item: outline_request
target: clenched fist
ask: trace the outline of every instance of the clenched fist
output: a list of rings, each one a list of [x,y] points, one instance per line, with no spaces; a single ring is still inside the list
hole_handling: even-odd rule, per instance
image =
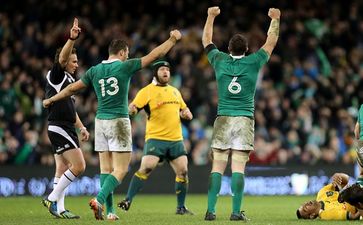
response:
[[[213,7],[208,8],[208,16],[212,16],[215,17],[219,15],[220,13],[220,8],[217,6]]]
[[[176,40],[180,40],[182,36],[179,30],[172,30],[170,33],[170,37],[172,37],[176,39]]]
[[[272,19],[279,19],[281,14],[280,10],[276,8],[270,8],[268,12],[268,16]]]

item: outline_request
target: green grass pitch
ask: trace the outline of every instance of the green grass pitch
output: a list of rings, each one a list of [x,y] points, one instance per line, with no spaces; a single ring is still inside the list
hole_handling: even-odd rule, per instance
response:
[[[193,195],[191,194],[187,196],[187,207],[197,215],[192,216],[188,215],[175,215],[176,200],[174,195],[145,195],[139,194],[135,199],[129,211],[125,212],[117,208],[116,211],[120,217],[120,221],[96,221],[87,203],[91,197],[72,197],[68,196],[66,199],[66,207],[81,216],[81,219],[77,220],[54,219],[47,210],[41,203],[41,197],[20,197],[0,198],[0,225],[41,224],[100,224],[111,223],[127,225],[162,225],[203,224],[237,224],[241,221],[229,221],[229,217],[231,212],[231,196],[223,196],[219,197],[217,205],[217,221],[204,221],[204,215],[206,210],[207,200],[207,195]],[[260,197],[252,196],[245,196],[244,208],[247,216],[251,219],[247,224],[281,225],[300,224],[346,224],[347,221],[321,221],[297,220],[295,213],[296,209],[302,202],[312,199],[314,196],[264,196]],[[115,205],[122,198],[119,195],[115,197]]]

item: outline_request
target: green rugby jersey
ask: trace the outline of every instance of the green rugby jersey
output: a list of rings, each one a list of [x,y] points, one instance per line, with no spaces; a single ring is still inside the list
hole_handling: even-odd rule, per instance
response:
[[[214,68],[217,82],[218,96],[218,115],[229,116],[246,116],[253,117],[254,113],[254,99],[256,88],[256,84],[258,76],[258,73],[262,66],[267,62],[269,57],[267,53],[262,49],[248,56],[240,56],[234,57],[218,50],[215,45],[211,44],[206,49],[208,59],[213,68]]]
[[[357,123],[358,122],[360,127],[360,131],[359,133],[360,135],[359,140],[363,140],[363,104],[362,104],[359,109],[358,115],[358,119]]]
[[[130,80],[133,74],[137,71],[141,69],[141,61],[140,57],[135,59],[127,60],[123,62],[117,59],[111,60],[105,60],[97,65],[90,68],[81,79],[86,86],[93,86],[97,97],[98,103],[96,119],[112,119],[122,117],[129,117],[128,110],[128,96]]]

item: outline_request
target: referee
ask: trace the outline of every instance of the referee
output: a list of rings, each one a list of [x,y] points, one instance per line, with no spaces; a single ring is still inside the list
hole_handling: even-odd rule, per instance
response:
[[[54,188],[50,195],[42,201],[44,206],[48,208],[49,212],[54,216],[58,218],[73,219],[81,218],[72,213],[64,207],[65,190],[77,176],[84,172],[85,168],[85,161],[80,147],[76,131],[78,127],[82,136],[82,141],[87,141],[89,137],[89,133],[80,120],[75,109],[75,98],[72,96],[53,104],[48,109],[48,136],[52,145],[56,165],[56,169],[54,181]],[[70,36],[63,48],[57,50],[55,58],[55,63],[51,69],[47,74],[46,78],[47,82],[46,87],[46,98],[50,98],[75,81],[75,72],[78,66],[78,62],[75,48],[73,48],[75,41],[78,37],[81,31],[78,25],[78,19],[75,18],[70,32]]]

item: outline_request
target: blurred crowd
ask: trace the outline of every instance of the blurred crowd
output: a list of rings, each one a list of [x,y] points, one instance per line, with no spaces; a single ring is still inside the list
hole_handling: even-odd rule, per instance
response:
[[[267,65],[261,70],[256,92],[255,129],[255,150],[250,157],[250,164],[267,165],[332,163],[353,163],[355,158],[353,132],[359,107],[363,100],[363,78],[363,1],[315,0],[279,0],[271,2],[262,0],[230,1],[159,0],[151,1],[84,0],[76,1],[26,0],[19,5],[14,1],[3,4],[0,9],[0,164],[39,164],[50,165],[54,164],[47,132],[46,110],[42,106],[46,73],[52,66],[56,48],[63,46],[67,39],[73,18],[78,16],[82,33],[76,43],[79,65],[77,76],[81,76],[88,68],[107,58],[107,46],[112,38],[125,38],[129,44],[131,58],[141,57],[168,38],[170,30],[176,28],[182,30],[183,38],[165,58],[172,64],[172,85],[178,87],[195,118],[189,122],[183,120],[183,133],[190,162],[196,165],[204,165],[210,163],[210,143],[213,123],[217,110],[217,94],[214,73],[208,62],[201,43],[201,38],[208,7],[218,3],[222,12],[216,19],[213,40],[220,50],[227,51],[229,38],[236,32],[246,35],[249,41],[249,54],[255,52],[264,44],[269,23],[268,8],[279,7],[282,13],[279,42]],[[88,165],[98,165],[98,157],[93,151],[94,121],[97,104],[93,90],[87,90],[77,95],[77,112],[91,134],[91,141],[81,144]],[[142,154],[146,118],[144,112],[132,118],[133,138],[133,163],[138,162]],[[139,89],[147,85],[152,79],[151,70],[147,68],[137,73],[132,79],[129,95],[131,101]]]

